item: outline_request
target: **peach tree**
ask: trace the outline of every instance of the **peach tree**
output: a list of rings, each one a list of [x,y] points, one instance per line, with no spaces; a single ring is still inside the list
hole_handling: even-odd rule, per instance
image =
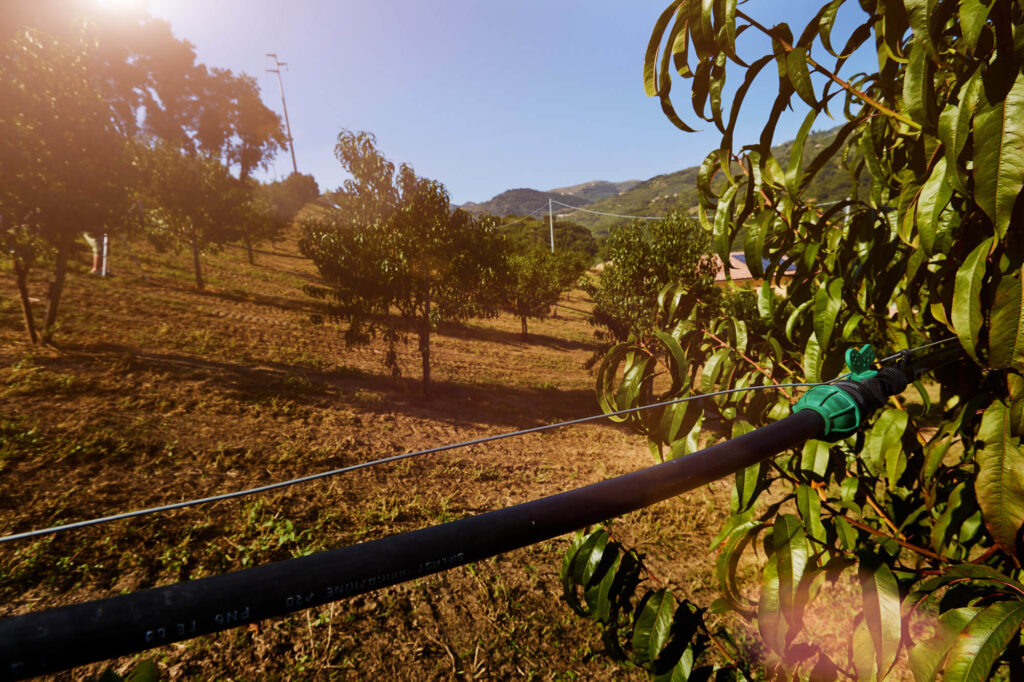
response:
[[[720,144],[701,165],[699,218],[720,257],[742,249],[759,286],[756,319],[702,316],[682,289],[665,289],[659,301],[666,326],[651,339],[630,339],[610,351],[597,388],[607,409],[722,388],[828,379],[841,373],[844,349],[869,343],[885,354],[953,337],[962,349],[962,359],[916,384],[916,400],[897,396],[856,436],[834,444],[812,440],[802,449],[736,475],[729,517],[714,542],[721,598],[709,606],[650,610],[650,601],[629,602],[639,570],[614,578],[627,552],[619,548],[602,560],[608,542],[583,537],[571,549],[564,573],[568,593],[590,595],[587,612],[603,615],[610,630],[631,635],[623,652],[654,674],[684,678],[694,671],[693,657],[709,650],[703,610],[736,612],[756,625],[762,650],[754,657],[721,640],[735,664],[717,671],[750,674],[753,668],[796,679],[882,679],[906,664],[917,680],[981,680],[995,674],[1023,677],[1021,625],[1024,621],[1024,449],[1024,202],[1024,4],[1010,0],[834,0],[820,6],[796,35],[786,23],[771,24],[748,14],[735,0],[676,0],[657,19],[644,62],[644,86],[675,126],[692,130],[674,106],[673,84],[686,85],[693,114],[719,130]],[[706,440],[741,433],[790,413],[794,391],[759,391],[664,407],[627,420],[661,452],[684,457]],[[830,206],[814,201],[816,175],[832,159],[840,159],[855,179],[850,197]],[[747,95],[759,80],[768,81],[774,100],[756,105],[762,132],[756,140],[736,140],[741,113],[751,113]],[[790,108],[807,111],[787,158],[772,152],[779,119]],[[661,370],[672,383],[663,394],[642,389],[658,375],[636,369],[660,352],[670,359]],[[829,116],[842,119],[830,143],[805,150],[806,137]],[[856,73],[851,66],[867,52],[871,67]],[[697,633],[681,647],[670,632]],[[707,423],[705,403],[725,419]],[[751,561],[757,577],[745,577]]]

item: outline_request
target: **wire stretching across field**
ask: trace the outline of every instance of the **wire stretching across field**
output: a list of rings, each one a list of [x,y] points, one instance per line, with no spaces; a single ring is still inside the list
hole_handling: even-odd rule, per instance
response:
[[[0,543],[36,537],[106,523],[258,494],[406,459],[495,441],[629,414],[649,409],[728,394],[754,390],[808,387],[820,384],[802,383],[755,386],[708,393],[606,413],[479,438],[391,456],[252,488],[107,516],[0,537]]]
[[[642,216],[638,216],[618,214],[604,212],[571,205],[552,199],[551,200],[552,203],[565,207],[597,215],[629,219],[650,220],[664,220],[664,217]]]
[[[252,488],[107,516],[9,535],[0,537],[0,543],[45,536],[59,532],[186,508],[203,504],[229,500],[271,491],[406,459],[492,442],[499,440],[566,427],[639,412],[645,410],[725,395],[758,390],[809,387],[829,384],[846,378],[850,374],[845,374],[826,382],[809,383],[772,384],[730,389],[704,394],[700,394],[606,413],[479,438],[391,456]],[[907,352],[911,353],[953,341],[949,338],[889,356],[877,362],[884,363],[900,357]]]

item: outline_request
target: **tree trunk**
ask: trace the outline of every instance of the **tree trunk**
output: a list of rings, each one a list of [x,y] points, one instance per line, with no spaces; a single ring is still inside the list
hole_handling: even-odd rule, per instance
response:
[[[425,306],[425,315],[420,324],[419,335],[419,349],[421,354],[423,383],[422,385],[424,398],[430,398],[430,316],[431,302],[428,294]]]
[[[54,276],[49,288],[47,306],[45,314],[42,338],[44,342],[49,342],[55,330],[54,328],[67,270],[67,262],[70,249],[70,240],[64,237],[58,245]]]
[[[527,322],[527,318],[525,315],[521,317],[521,324],[522,336],[523,340],[528,340]]]
[[[201,267],[199,253],[198,238],[193,227],[191,238],[191,246],[195,275],[196,285],[199,290],[203,290],[205,287],[201,271]]]
[[[24,318],[25,329],[31,344],[39,343],[28,293],[27,278],[29,268],[16,256],[13,260],[20,300]]]

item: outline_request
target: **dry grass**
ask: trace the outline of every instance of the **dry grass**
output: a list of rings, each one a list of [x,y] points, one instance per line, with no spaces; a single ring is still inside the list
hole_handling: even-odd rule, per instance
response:
[[[117,277],[103,280],[86,275],[84,253],[70,274],[55,348],[28,349],[22,341],[19,312],[13,298],[0,299],[0,534],[241,488],[409,450],[597,413],[592,374],[581,367],[591,352],[592,333],[578,312],[588,306],[577,293],[556,318],[532,323],[529,343],[519,340],[518,320],[507,316],[440,329],[433,349],[436,396],[421,400],[414,344],[403,354],[404,379],[385,377],[378,348],[345,349],[337,329],[309,324],[313,303],[299,288],[316,277],[308,262],[260,255],[254,268],[234,249],[205,259],[209,291],[194,291],[186,257],[156,253],[136,244],[134,261],[115,251]],[[10,615],[212,574],[365,540],[522,502],[651,464],[644,441],[616,426],[595,423],[370,469],[273,494],[0,546],[0,615]],[[430,578],[245,628],[164,647],[147,653],[171,676],[249,679],[316,676],[361,679],[434,678],[636,678],[639,672],[621,670],[603,658],[597,629],[573,616],[561,600],[558,567],[567,540],[559,539]],[[706,547],[727,511],[729,482],[614,521],[613,534],[646,553],[654,573],[704,605],[714,599],[713,560]],[[15,292],[12,278],[2,274],[0,291]],[[73,672],[75,678],[103,670],[99,665]],[[273,247],[283,253],[295,253],[293,241]],[[132,664],[126,659],[112,662],[118,670]]]

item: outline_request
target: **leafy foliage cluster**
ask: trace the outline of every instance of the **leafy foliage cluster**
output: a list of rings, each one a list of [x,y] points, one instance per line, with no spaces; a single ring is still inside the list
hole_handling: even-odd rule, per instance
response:
[[[585,264],[589,266],[599,254],[601,244],[588,229],[577,223],[556,216],[553,225],[555,248],[556,253],[566,251],[586,255]],[[499,228],[506,234],[515,249],[527,249],[533,247],[550,247],[550,238],[551,226],[547,219],[542,220],[529,216],[514,216],[506,216],[507,222]]]
[[[758,321],[702,316],[680,290],[663,290],[659,303],[665,326],[646,345],[633,339],[610,350],[599,387],[606,409],[622,409],[651,399],[649,365],[663,356],[672,396],[711,389],[829,378],[840,372],[842,349],[867,343],[895,351],[954,336],[963,348],[963,361],[934,373],[935,401],[926,386],[917,384],[923,408],[912,411],[898,398],[859,436],[834,444],[816,441],[775,461],[737,473],[730,517],[715,541],[722,598],[711,608],[733,610],[756,622],[770,670],[795,677],[884,679],[904,653],[917,680],[980,680],[999,669],[1020,678],[1024,600],[1021,571],[1024,512],[1024,254],[1021,192],[1024,176],[1024,6],[1010,0],[870,0],[824,3],[796,38],[785,23],[768,28],[729,0],[675,1],[658,19],[645,60],[644,85],[677,127],[690,129],[674,109],[670,90],[675,75],[689,85],[694,112],[720,129],[722,144],[701,165],[699,218],[721,257],[738,245],[763,284],[757,294]],[[696,449],[702,422],[710,436],[736,435],[789,414],[794,394],[740,394],[667,407],[628,420],[660,451],[682,456]],[[776,76],[779,96],[772,102],[759,142],[735,149],[733,138],[745,97],[755,79]],[[805,622],[837,590],[853,594],[845,642],[811,630]],[[842,159],[854,180],[848,200],[826,208],[812,200],[813,184],[823,167]],[[809,109],[787,159],[774,154],[771,143],[782,111],[800,101]],[[807,135],[829,106],[846,117],[832,143],[805,158]],[[757,549],[763,550],[757,598],[741,582],[738,567]],[[849,56],[864,46],[877,60],[877,71],[844,76]],[[838,12],[860,12],[850,35],[839,42],[833,34]],[[723,98],[726,76],[742,74],[731,106]],[[771,52],[750,54],[745,39],[760,35]],[[702,402],[727,419],[709,424]],[[771,505],[758,501],[770,489]]]
[[[690,167],[681,170],[656,176],[637,184],[618,195],[599,200],[587,208],[608,213],[631,215],[654,216],[665,215],[674,209],[688,213],[694,212],[699,204],[699,192],[697,180],[700,167]],[[839,158],[833,158],[823,166],[809,190],[819,203],[827,203],[845,198],[850,194],[853,181],[844,169]],[[579,212],[572,214],[573,218],[599,235],[607,235],[612,228],[624,222],[619,218]],[[839,128],[830,128],[826,130],[812,131],[806,139],[806,146],[810,149],[825,147],[833,140]],[[777,157],[788,157],[792,142],[772,145],[772,153]],[[716,190],[721,179],[715,182]]]
[[[520,319],[523,339],[528,337],[527,318],[542,319],[547,316],[564,292],[573,288],[578,278],[586,269],[585,261],[578,252],[565,251],[553,253],[543,247],[526,246],[509,253],[507,264],[508,272],[501,306]]]
[[[198,253],[208,245],[242,237],[248,241],[267,232],[263,205],[249,174],[284,146],[284,134],[277,116],[262,104],[254,78],[197,63],[193,46],[174,37],[168,25],[141,12],[112,13],[74,0],[42,0],[33,3],[5,3],[0,35],[0,248],[14,262],[29,338],[37,340],[27,292],[27,272],[37,262],[51,261],[53,270],[42,334],[51,335],[75,238],[81,231],[120,234],[139,227],[139,214],[149,215],[155,238],[186,244],[191,248],[198,287],[203,286]]]
[[[299,245],[301,252],[311,258],[329,287],[307,286],[304,290],[327,303],[330,316],[347,321],[345,340],[351,344],[364,344],[379,336],[385,344],[385,363],[396,375],[399,371],[397,347],[410,333],[417,335],[422,364],[424,393],[430,391],[430,334],[439,322],[494,315],[500,302],[500,283],[505,275],[505,244],[489,219],[477,220],[462,210],[450,210],[449,195],[441,183],[416,176],[412,168],[404,163],[397,167],[377,150],[373,134],[343,130],[339,135],[334,154],[352,176],[342,190],[330,196],[334,208],[310,216],[302,221],[303,235]],[[398,317],[389,315],[393,307]]]
[[[641,343],[658,324],[657,293],[668,284],[678,284],[685,288],[690,306],[704,310],[718,303],[719,293],[714,283],[716,267],[710,252],[710,240],[695,220],[677,211],[658,221],[636,221],[630,225],[614,229],[607,243],[608,261],[599,279],[587,287],[594,301],[593,324],[603,328],[598,331],[599,340],[614,342],[624,341],[632,335]]]
[[[614,661],[639,667],[656,680],[734,680],[748,678],[751,672],[735,654],[739,648],[725,630],[712,630],[704,618],[706,611],[689,600],[677,601],[672,592],[663,586],[657,589],[641,588],[642,574],[647,571],[642,556],[612,540],[606,528],[599,528],[589,533],[578,533],[565,556],[561,571],[564,597],[574,612],[601,625],[606,652]],[[730,656],[731,664],[723,667],[700,663],[700,659],[714,645]]]

